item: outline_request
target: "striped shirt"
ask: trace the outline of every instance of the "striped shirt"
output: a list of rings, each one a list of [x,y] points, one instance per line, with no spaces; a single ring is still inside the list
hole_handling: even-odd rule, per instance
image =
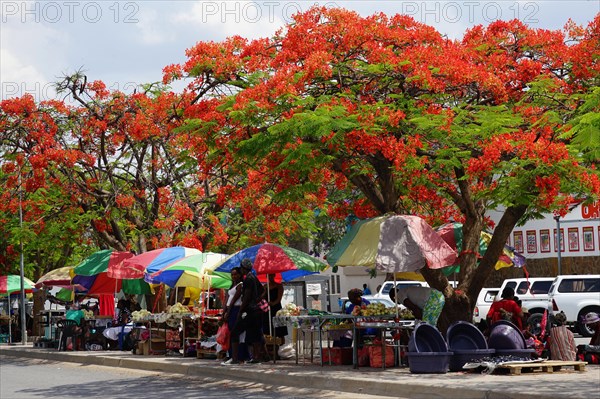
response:
[[[552,360],[574,361],[576,356],[576,346],[573,333],[565,326],[551,327],[549,340],[551,357]]]

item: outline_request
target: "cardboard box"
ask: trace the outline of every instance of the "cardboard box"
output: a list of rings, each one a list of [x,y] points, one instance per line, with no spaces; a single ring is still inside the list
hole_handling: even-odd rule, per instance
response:
[[[137,347],[136,354],[148,356],[149,355],[164,355],[166,352],[166,343],[164,339],[158,338],[152,338],[152,340],[146,340],[138,342]]]
[[[326,365],[330,364],[330,359],[332,365],[352,365],[352,348],[342,348],[336,347],[334,348],[324,348],[322,352],[322,356],[323,364]]]
[[[164,355],[166,352],[166,342],[164,339],[160,338],[152,338],[148,349],[149,349],[149,355]]]
[[[136,349],[135,354],[140,355],[144,355],[144,348],[146,344],[147,341],[139,341],[138,340]]]

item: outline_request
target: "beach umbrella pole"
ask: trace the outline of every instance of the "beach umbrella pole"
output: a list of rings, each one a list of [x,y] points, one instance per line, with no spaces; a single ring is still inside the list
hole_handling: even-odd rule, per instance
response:
[[[396,309],[396,319],[399,320],[399,315],[398,304],[397,300],[398,300],[397,296],[396,285],[396,273],[394,273],[394,282],[393,289],[395,290],[394,293],[395,311]]]
[[[271,310],[270,305],[268,310],[269,324],[269,333],[272,338],[273,336],[273,332],[271,316]],[[270,288],[268,276],[267,277],[267,302],[270,303]]]
[[[8,317],[9,315],[8,326],[9,326],[8,331],[9,336],[8,341],[11,345],[12,343],[12,319],[10,303],[10,293],[8,296],[9,300],[8,301]]]

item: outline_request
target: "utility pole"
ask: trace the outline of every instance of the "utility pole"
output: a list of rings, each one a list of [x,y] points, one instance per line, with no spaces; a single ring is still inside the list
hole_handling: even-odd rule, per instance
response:
[[[561,275],[561,244],[562,236],[560,228],[560,215],[559,217],[558,215],[553,218],[556,220],[557,226],[557,257],[558,271],[557,275]]]
[[[20,281],[21,303],[20,316],[21,314],[21,337],[22,345],[26,345],[27,341],[26,311],[26,301],[24,285],[24,260],[22,234],[23,221],[22,200],[21,177],[21,173],[19,173],[19,224],[21,231],[20,240],[19,238],[20,246]]]

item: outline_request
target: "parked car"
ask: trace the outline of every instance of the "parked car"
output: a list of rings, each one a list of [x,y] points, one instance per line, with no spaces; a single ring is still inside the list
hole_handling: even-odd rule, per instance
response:
[[[532,277],[526,278],[505,279],[499,290],[499,294],[501,294],[505,287],[513,288],[516,296],[522,301],[522,307],[527,308],[530,314],[543,313],[547,307],[548,292],[555,278],[553,277]]]
[[[394,281],[385,281],[377,293],[373,295],[373,298],[384,298],[389,300],[389,293],[394,285]],[[397,287],[401,287],[418,286],[429,287],[428,283],[422,281],[408,280],[400,280],[395,282]]]
[[[558,275],[554,281],[549,291],[547,305],[551,315],[555,314],[561,311],[565,313],[568,324],[576,328],[579,333],[584,336],[589,337],[593,335],[593,331],[587,325],[582,322],[582,318],[589,312],[595,312],[600,314],[600,275]]]
[[[475,308],[473,314],[473,323],[479,323],[483,319],[484,321],[491,305],[500,291],[499,288],[482,288],[478,296]]]

